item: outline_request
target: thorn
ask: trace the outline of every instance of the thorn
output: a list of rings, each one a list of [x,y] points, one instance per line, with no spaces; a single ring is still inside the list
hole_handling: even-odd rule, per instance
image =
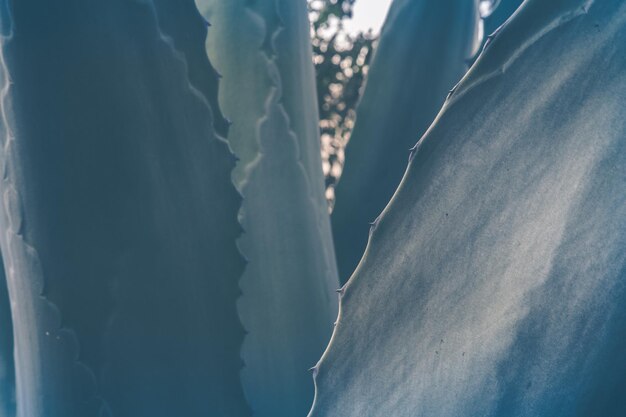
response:
[[[486,49],[497,36],[501,30],[503,26],[502,24],[501,26],[500,26],[494,30],[494,32],[490,34],[486,37],[485,43],[483,47],[483,51],[486,50]]]
[[[369,222],[369,225],[373,227],[377,227],[380,222],[380,215],[379,215],[371,222]]]
[[[420,142],[419,140],[416,144],[409,149],[409,163],[414,159],[415,155],[417,152]]]
[[[457,90],[460,83],[460,81],[459,81],[450,89],[446,98],[447,101],[456,91]],[[473,59],[475,58],[471,58],[473,63]]]

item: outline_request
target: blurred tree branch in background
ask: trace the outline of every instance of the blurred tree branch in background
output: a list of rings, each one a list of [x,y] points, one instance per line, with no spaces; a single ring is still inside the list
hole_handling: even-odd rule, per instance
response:
[[[352,10],[356,0],[311,0],[308,5],[310,13],[314,62],[316,71],[321,135],[322,156],[326,185],[326,196],[331,208],[334,201],[334,187],[341,174],[344,161],[344,148],[349,140],[355,117],[355,110],[368,68],[375,42],[377,37],[371,31],[354,34],[347,31],[344,27],[344,21],[352,17]]]

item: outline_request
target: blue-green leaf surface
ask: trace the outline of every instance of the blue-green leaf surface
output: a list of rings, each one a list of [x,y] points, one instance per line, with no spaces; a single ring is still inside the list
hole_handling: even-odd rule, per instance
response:
[[[311,416],[467,417],[472,416],[621,416],[626,414],[626,284],[626,21],[626,1],[528,0],[495,37],[444,106],[438,118],[418,144],[402,183],[374,229],[364,258],[344,290],[340,306],[340,317],[332,340],[317,369],[317,396]]]
[[[14,417],[16,412],[15,403],[15,379],[13,341],[13,327],[8,289],[3,261],[0,267],[0,417]],[[0,36],[6,36],[10,31],[10,27],[9,16],[4,2],[0,2]],[[6,137],[6,128],[4,123],[0,122],[0,137]],[[0,64],[0,80],[5,80],[4,68]]]
[[[236,313],[237,282],[244,266],[235,241],[241,230],[236,218],[241,200],[229,176],[235,162],[225,142],[215,135],[210,103],[217,80],[206,88],[190,67],[200,62],[190,46],[201,52],[205,41],[205,24],[190,1],[79,0],[75,1],[20,0],[2,2],[2,22],[10,22],[10,29],[3,33],[1,52],[4,79],[1,106],[3,122],[0,238],[13,314],[16,353],[18,417],[167,417],[248,416],[239,378],[242,329]],[[174,3],[181,14],[168,14]]]
[[[8,289],[3,265],[0,263],[0,417],[15,417],[15,379],[13,345],[13,329]]]
[[[233,121],[228,140],[240,160],[234,174],[235,181],[244,196],[241,218],[245,233],[238,244],[249,262],[241,282],[243,295],[237,306],[247,334],[242,350],[245,367],[242,373],[242,383],[253,414],[262,417],[289,417],[306,415],[311,405],[314,391],[309,369],[317,361],[330,337],[337,310],[335,290],[338,284],[328,213],[324,192],[313,68],[305,1],[281,0],[246,1],[197,0],[201,10],[211,24],[207,43],[209,56],[221,74],[220,103],[226,116]]]

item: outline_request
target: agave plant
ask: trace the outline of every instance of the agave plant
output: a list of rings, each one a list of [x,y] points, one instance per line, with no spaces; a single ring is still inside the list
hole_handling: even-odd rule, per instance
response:
[[[0,0],[1,116],[0,247],[5,273],[0,280],[0,417],[85,417],[390,416],[617,416],[625,414],[626,362],[625,288],[626,272],[626,81],[626,3],[622,0],[527,0],[501,28],[520,1],[395,0],[384,27],[361,102],[334,214],[335,255],[321,169],[317,106],[306,3],[293,0],[60,0]],[[483,41],[482,33],[499,27],[466,73]],[[340,291],[338,311],[334,288],[352,274]],[[312,369],[316,387],[305,369],[321,358]]]

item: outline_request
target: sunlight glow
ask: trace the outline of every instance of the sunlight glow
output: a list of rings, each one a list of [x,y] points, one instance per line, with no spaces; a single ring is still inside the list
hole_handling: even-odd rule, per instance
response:
[[[345,25],[349,32],[355,33],[372,29],[374,33],[378,33],[385,19],[391,0],[357,0],[354,7],[354,14],[352,20],[346,21]]]

